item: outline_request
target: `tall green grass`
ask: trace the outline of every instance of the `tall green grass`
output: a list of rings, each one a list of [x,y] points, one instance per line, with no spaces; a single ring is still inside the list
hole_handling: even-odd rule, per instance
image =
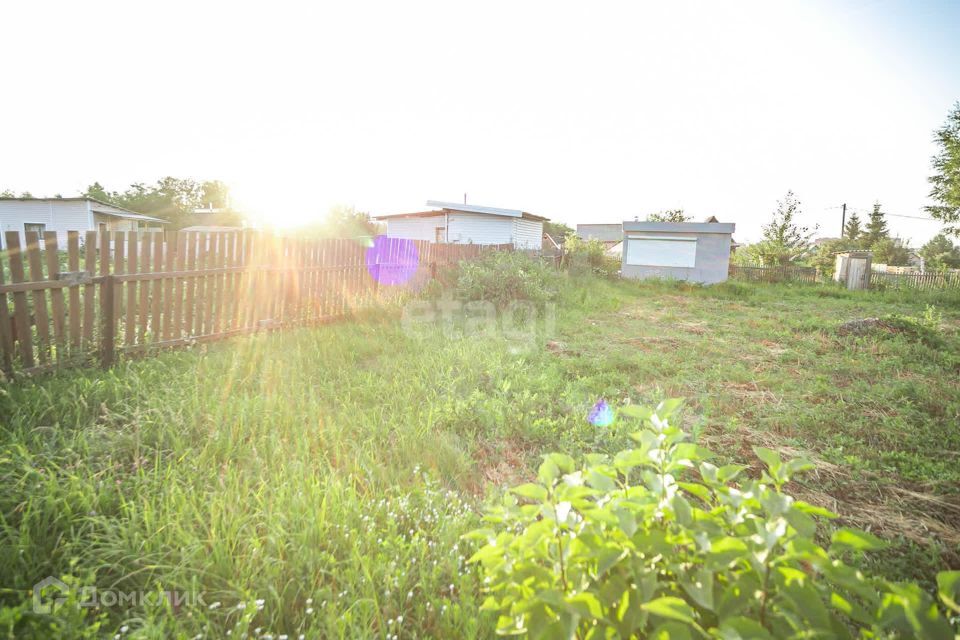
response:
[[[140,637],[256,637],[489,637],[494,623],[479,610],[481,590],[460,535],[475,526],[480,501],[530,472],[544,450],[611,450],[619,444],[601,439],[583,419],[596,398],[649,400],[660,394],[690,396],[707,429],[732,430],[741,422],[782,434],[790,423],[801,425],[786,435],[834,456],[868,457],[878,433],[888,447],[906,420],[926,442],[941,435],[960,401],[942,385],[923,386],[951,366],[947,360],[931,363],[929,348],[894,342],[884,347],[902,371],[914,372],[888,392],[866,381],[834,395],[824,377],[838,363],[853,369],[874,359],[867,341],[841,343],[824,364],[815,359],[831,308],[838,317],[890,307],[890,312],[917,312],[916,304],[864,297],[818,298],[813,289],[728,285],[712,288],[563,277],[559,290],[556,333],[518,342],[495,335],[450,332],[442,326],[404,329],[397,309],[385,309],[349,323],[238,339],[123,363],[109,371],[75,370],[0,386],[0,604],[0,630],[17,637],[81,637],[84,632]],[[203,602],[102,608],[85,619],[32,615],[28,590],[41,578],[66,574],[102,590],[202,593]],[[723,384],[758,379],[744,361],[763,340],[778,340],[792,350],[768,363],[759,380],[784,396],[786,405],[752,408],[727,393]],[[899,472],[954,483],[954,475],[913,435],[878,458]],[[896,401],[900,392],[911,412],[846,422],[841,409]],[[704,336],[683,328],[700,321],[723,323]],[[826,441],[818,440],[817,429],[835,431]],[[100,631],[89,627],[99,614],[104,615]]]
[[[530,362],[543,357],[543,339],[519,346],[496,336],[451,335],[436,326],[404,331],[394,308],[353,323],[245,338],[122,364],[109,371],[83,370],[4,387],[0,399],[3,427],[0,454],[0,570],[5,604],[23,603],[31,585],[48,575],[75,574],[102,589],[199,593],[204,600],[176,611],[161,606],[105,609],[109,629],[154,636],[209,634],[346,637],[389,636],[475,637],[488,634],[477,604],[478,585],[465,563],[460,535],[475,525],[475,507],[505,442],[547,441],[576,421],[553,393],[557,380],[529,375]],[[565,323],[593,309],[621,304],[612,291],[574,282],[567,287]],[[19,610],[18,632],[50,621]],[[584,389],[572,404],[591,402]]]

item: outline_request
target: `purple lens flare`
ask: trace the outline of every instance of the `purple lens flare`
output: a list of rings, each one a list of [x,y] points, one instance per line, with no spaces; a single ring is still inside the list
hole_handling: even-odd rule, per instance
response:
[[[614,420],[614,411],[602,397],[592,408],[588,415],[588,420],[593,426],[604,427],[610,426]]]
[[[414,241],[401,238],[390,238],[380,235],[374,238],[371,246],[367,248],[365,259],[367,270],[371,277],[381,285],[398,286],[406,284],[416,275],[419,264],[419,252]]]

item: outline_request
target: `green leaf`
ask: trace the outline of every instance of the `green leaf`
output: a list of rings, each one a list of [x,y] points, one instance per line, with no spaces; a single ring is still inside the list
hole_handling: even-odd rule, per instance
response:
[[[642,449],[629,449],[620,452],[615,456],[613,464],[616,469],[622,473],[626,473],[635,467],[643,465],[651,465],[652,463],[646,451]]]
[[[724,640],[772,640],[773,636],[762,626],[754,620],[740,616],[725,619],[720,626],[718,636]]]
[[[831,539],[831,547],[836,547],[847,548],[859,551],[870,551],[883,549],[886,545],[882,540],[871,534],[863,531],[847,528],[841,528],[834,532]]]
[[[550,453],[545,457],[549,460],[553,461],[562,473],[573,473],[575,466],[575,462],[571,456],[559,453]]]
[[[776,470],[779,469],[782,463],[778,452],[771,449],[760,447],[754,447],[753,449],[758,458],[768,466],[772,475],[776,475]]]
[[[693,636],[688,626],[675,622],[666,622],[653,630],[647,638],[651,640],[693,640]]]
[[[960,613],[960,571],[945,571],[937,574],[938,595],[945,605],[956,612]]]
[[[720,483],[727,483],[731,481],[747,467],[740,465],[730,464],[719,468],[717,472],[717,477]]]
[[[605,473],[591,468],[587,473],[587,485],[604,492],[609,492],[614,490],[617,486],[615,480]]]
[[[687,594],[697,605],[709,611],[714,611],[714,573],[706,568],[701,568],[692,577],[685,580],[680,583]]]
[[[641,609],[657,616],[690,624],[695,623],[694,617],[695,613],[691,606],[685,601],[680,598],[669,596],[665,596],[650,601],[641,605]]]
[[[602,606],[598,598],[592,592],[583,592],[566,598],[566,602],[570,609],[585,618],[591,618],[598,620],[604,618]]]
[[[671,499],[671,505],[677,522],[684,527],[689,527],[693,522],[692,510],[689,503],[678,493]]]
[[[789,524],[801,535],[805,537],[813,537],[816,532],[816,523],[813,518],[802,511],[794,509],[790,509],[785,516]]]
[[[794,501],[794,508],[812,516],[817,516],[830,519],[834,519],[838,517],[835,513],[824,508],[801,501]]]
[[[659,403],[656,408],[655,413],[662,419],[667,419],[679,409],[683,404],[683,399],[674,398],[670,399],[667,399]]]
[[[706,486],[696,483],[678,482],[678,485],[686,492],[698,498],[709,505],[711,500],[711,495],[710,491]]]
[[[561,471],[558,465],[553,460],[546,456],[544,460],[540,466],[538,472],[538,478],[543,485],[552,486],[561,475]]]
[[[538,502],[542,502],[546,500],[548,496],[547,490],[541,485],[533,483],[527,483],[511,489],[510,490],[511,492],[519,496]]]
[[[650,417],[652,411],[647,408],[634,405],[624,405],[617,410],[618,414],[626,417],[644,420]]]

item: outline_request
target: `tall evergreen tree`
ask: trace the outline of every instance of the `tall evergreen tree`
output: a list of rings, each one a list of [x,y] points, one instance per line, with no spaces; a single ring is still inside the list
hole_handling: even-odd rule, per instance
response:
[[[843,234],[844,238],[855,241],[859,239],[863,232],[860,219],[856,212],[852,212],[845,225]]]
[[[869,248],[880,241],[889,238],[889,233],[884,213],[882,212],[880,202],[875,202],[873,209],[870,213],[863,238],[865,246]]]
[[[943,127],[935,132],[935,140],[940,152],[931,159],[935,174],[928,179],[932,186],[930,196],[937,204],[925,208],[933,217],[951,225],[943,230],[949,235],[960,236],[960,184],[960,101],[954,105]]]

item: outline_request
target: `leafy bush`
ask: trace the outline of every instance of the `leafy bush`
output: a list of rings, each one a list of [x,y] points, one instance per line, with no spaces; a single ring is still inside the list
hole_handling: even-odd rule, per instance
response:
[[[740,638],[851,637],[857,629],[863,637],[954,638],[950,625],[928,594],[915,585],[867,577],[843,561],[844,556],[881,547],[882,541],[867,533],[841,527],[834,532],[828,549],[816,543],[817,518],[833,518],[835,514],[785,495],[783,488],[793,475],[812,466],[801,460],[782,461],[774,450],[754,449],[766,467],[758,479],[735,480],[746,470],[738,465],[714,466],[711,452],[690,441],[673,420],[680,401],[670,400],[651,410],[628,406],[620,409],[618,417],[639,420],[643,427],[631,436],[638,446],[613,456],[590,455],[583,466],[564,454],[547,454],[535,482],[518,486],[484,516],[489,526],[468,535],[485,543],[470,560],[481,565],[488,596],[483,608],[499,613],[497,629],[501,634],[529,634],[532,638],[693,637]],[[939,575],[940,596],[946,606],[959,612],[960,572],[946,572]]]
[[[596,239],[584,240],[572,234],[567,239],[564,248],[564,261],[567,268],[572,272],[588,272],[603,277],[611,277],[618,275],[621,265],[621,260],[606,253],[607,249],[603,243]]]
[[[466,300],[482,300],[492,302],[500,309],[515,300],[527,300],[540,305],[555,298],[557,293],[559,281],[558,274],[553,267],[526,253],[515,251],[492,251],[475,260],[461,263],[455,287],[456,294]]]

